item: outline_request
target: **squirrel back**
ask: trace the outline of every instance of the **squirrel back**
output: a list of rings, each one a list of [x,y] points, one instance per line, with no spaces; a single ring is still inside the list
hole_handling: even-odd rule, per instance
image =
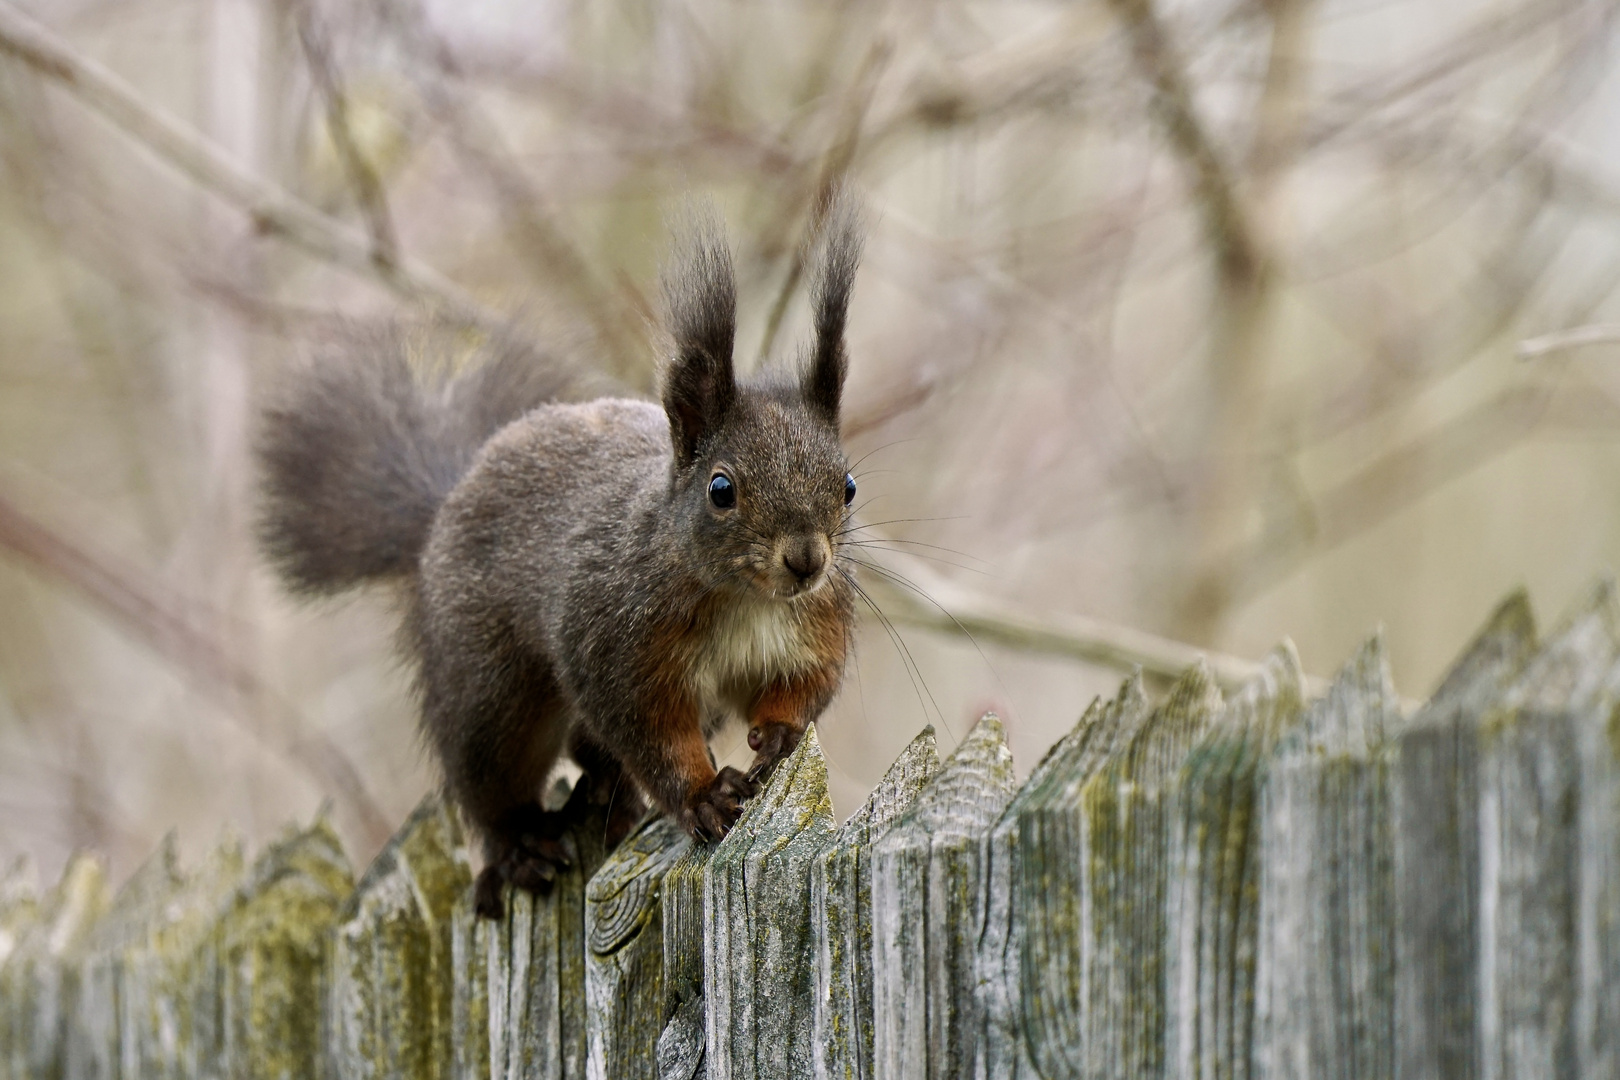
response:
[[[457,373],[441,363],[431,370],[412,370],[417,342],[402,329],[371,333],[315,360],[266,411],[257,448],[261,471],[260,543],[290,590],[310,596],[336,593],[368,581],[414,573],[437,510],[493,433],[531,409],[562,396],[570,384],[562,369],[507,341],[495,341]]]

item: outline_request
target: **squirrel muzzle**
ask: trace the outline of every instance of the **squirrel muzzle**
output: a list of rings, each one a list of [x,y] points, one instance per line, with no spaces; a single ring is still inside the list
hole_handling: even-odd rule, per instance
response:
[[[811,593],[826,580],[832,557],[831,546],[826,536],[815,533],[786,536],[777,542],[775,564],[772,569],[773,591],[779,596],[794,597]]]

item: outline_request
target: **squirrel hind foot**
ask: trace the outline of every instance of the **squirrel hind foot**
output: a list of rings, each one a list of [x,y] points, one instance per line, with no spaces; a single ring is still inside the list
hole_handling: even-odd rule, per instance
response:
[[[705,842],[718,842],[726,835],[741,813],[743,802],[757,793],[759,785],[733,767],[727,766],[719,771],[711,782],[689,799],[680,816],[680,825],[697,840]]]
[[[508,884],[537,896],[548,896],[560,873],[575,865],[576,853],[568,836],[555,837],[526,832],[516,836],[503,854],[486,865],[476,879],[474,889],[474,908],[478,916],[498,920],[505,916],[504,892]]]

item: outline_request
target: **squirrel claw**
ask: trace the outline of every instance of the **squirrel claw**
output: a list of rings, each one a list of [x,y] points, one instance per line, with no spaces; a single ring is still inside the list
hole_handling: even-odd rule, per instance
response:
[[[474,888],[474,905],[477,916],[500,920],[505,914],[504,889],[507,883],[537,896],[549,895],[559,874],[574,864],[575,854],[568,838],[552,839],[523,833],[502,857],[486,865],[478,875]]]
[[[731,766],[721,769],[710,784],[691,798],[681,815],[681,824],[690,835],[703,842],[716,842],[724,837],[741,814],[743,801],[755,794],[758,788],[757,784]]]
[[[757,786],[768,777],[776,765],[796,748],[802,737],[802,730],[778,723],[763,723],[751,728],[748,737],[748,744],[756,753],[755,762],[746,775],[747,780]]]

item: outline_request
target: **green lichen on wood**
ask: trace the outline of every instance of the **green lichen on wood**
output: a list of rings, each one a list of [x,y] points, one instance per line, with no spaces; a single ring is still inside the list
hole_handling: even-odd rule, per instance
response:
[[[1064,768],[1054,770],[1028,792],[1018,814],[1018,908],[1012,915],[1019,925],[1018,1055],[1028,1055],[1039,1076],[1074,1076],[1081,1066],[1083,989],[1086,982],[1086,958],[1080,954],[1081,912],[1089,888],[1082,844],[1081,796],[1086,786],[1115,753],[1130,745],[1153,714],[1138,673],[1128,680],[1114,700],[1104,707],[1084,751]]]
[[[67,1072],[71,1076],[94,1080],[117,1078],[124,1058],[123,1035],[131,1045],[130,1062],[134,1065],[134,1014],[140,995],[129,983],[126,956],[141,944],[155,922],[162,920],[164,908],[185,883],[179,868],[177,837],[173,830],[115,894],[108,912],[89,936],[79,964],[78,985],[67,1047]]]
[[[1523,669],[1537,649],[1534,622],[1527,597],[1521,590],[1506,599],[1449,671],[1440,688],[1401,731],[1394,746],[1390,770],[1390,808],[1394,850],[1395,1005],[1394,1070],[1399,1080],[1417,1080],[1432,1076],[1471,1080],[1479,1075],[1477,1035],[1477,911],[1479,894],[1479,737],[1484,714]]]
[[[663,1028],[664,1008],[662,892],[665,875],[686,849],[686,836],[672,820],[653,812],[611,854],[586,887],[586,990],[588,1013],[587,1075],[593,1080],[657,1080],[657,1042]]]
[[[1084,965],[1081,1050],[1091,1072],[1114,1070],[1118,1076],[1157,1076],[1163,1065],[1164,998],[1164,907],[1168,808],[1174,781],[1189,752],[1223,707],[1220,692],[1209,670],[1201,661],[1183,675],[1130,741],[1119,746],[1073,798],[1054,799],[1041,809],[1043,818],[1078,814],[1079,862],[1084,874],[1079,942]]]
[[[1261,922],[1258,934],[1254,1058],[1256,1069],[1268,1076],[1310,1078],[1390,1076],[1393,1065],[1393,881],[1388,796],[1389,739],[1398,733],[1400,717],[1380,637],[1373,637],[1343,669],[1326,695],[1308,709],[1302,725],[1280,744],[1267,773],[1261,805]]]
[[[537,897],[521,889],[507,888],[505,917],[499,921],[477,920],[473,928],[475,947],[485,958],[488,1074],[497,1080],[515,1080],[535,1076],[571,1080],[582,1080],[586,1074],[587,1036],[585,985],[585,885],[604,859],[605,808],[587,804],[585,786],[575,788],[563,810],[574,820],[563,839],[575,852],[572,866],[558,874],[549,894]],[[476,1048],[463,1048],[458,1057],[479,1056]]]
[[[1000,719],[988,714],[980,720],[918,796],[915,803],[874,847],[872,888],[876,1075],[889,1078],[967,1076],[981,1023],[978,1014],[975,960],[983,910],[983,838],[1018,788]]]
[[[213,956],[199,958],[197,1007],[217,1010],[216,1045],[201,1047],[201,1072],[256,1080],[286,1080],[323,1075],[323,1004],[331,931],[353,885],[352,868],[331,825],[323,816],[306,830],[290,834],[260,855],[201,947]]]
[[[813,1040],[815,1075],[823,1080],[870,1080],[874,1077],[873,1042],[871,867],[872,847],[909,808],[939,767],[935,730],[930,724],[906,746],[863,804],[829,840],[812,867],[811,899],[816,971],[816,1002]]]
[[[1303,719],[1303,677],[1294,647],[1286,641],[1268,656],[1256,677],[1242,687],[1190,752],[1173,785],[1168,826],[1165,939],[1165,1072],[1183,1078],[1250,1076],[1250,1045],[1253,1012],[1260,852],[1256,808],[1271,752]]]
[[[1605,1010],[1592,996],[1604,992],[1582,976],[1604,966],[1602,946],[1594,941],[1583,957],[1583,938],[1598,929],[1599,911],[1582,912],[1583,899],[1596,900],[1604,890],[1583,894],[1583,879],[1605,867],[1599,851],[1593,851],[1593,867],[1583,867],[1583,842],[1615,827],[1613,818],[1589,803],[1591,821],[1582,829],[1582,780],[1599,781],[1583,756],[1598,749],[1590,734],[1605,720],[1606,684],[1620,655],[1620,605],[1613,583],[1605,580],[1553,631],[1481,726],[1479,778],[1480,838],[1479,1002],[1480,1076],[1493,1077],[1526,1075],[1563,1079],[1602,1074],[1584,1068],[1615,1056],[1590,1026]]]
[[[1122,711],[1148,709],[1139,672],[1128,679],[1113,702],[1094,701],[1071,730],[1051,746],[989,832],[986,855],[984,918],[978,951],[979,994],[983,1023],[981,1050],[975,1055],[973,1076],[981,1080],[1035,1076],[1024,1034],[1022,1013],[1025,883],[1033,867],[1026,866],[1028,851],[1023,845],[1023,827],[1029,812],[1078,771],[1090,771],[1110,753]]]
[[[14,1080],[59,1080],[65,1073],[70,1016],[77,991],[78,961],[93,930],[108,907],[110,898],[102,863],[91,855],[77,854],[70,859],[59,882],[37,904],[37,918],[17,913],[15,943],[0,968],[0,1017],[4,1017],[0,1037],[0,1074]]]
[[[812,1076],[814,987],[810,884],[812,864],[835,830],[825,762],[813,724],[792,753],[775,768],[763,790],[748,803],[743,814],[711,856],[704,877],[706,1030],[706,1076],[711,1080],[790,1080]]]
[[[328,997],[328,1052],[332,1075],[348,1078],[430,1078],[450,1075],[454,1069],[452,987],[456,977],[451,926],[455,905],[470,886],[471,876],[458,820],[436,794],[425,799],[373,861],[345,906],[334,929]]]
[[[657,1044],[658,1074],[661,1080],[690,1080],[699,1075],[704,1063],[705,1041],[703,881],[706,867],[715,847],[687,839],[665,876],[662,901],[664,1004],[660,1018],[663,1025]]]
[[[227,899],[241,883],[246,867],[240,839],[228,834],[195,871],[187,873],[179,863],[176,837],[171,832],[157,852],[122,887],[87,945],[80,966],[76,1032],[69,1045],[69,1072],[78,1076],[177,1078],[198,1075],[198,951]]]

